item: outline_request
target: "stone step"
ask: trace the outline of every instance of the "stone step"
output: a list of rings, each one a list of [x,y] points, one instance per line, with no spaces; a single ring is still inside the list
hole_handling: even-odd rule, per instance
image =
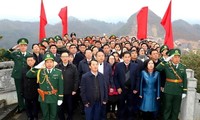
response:
[[[0,114],[1,112],[0,116],[0,120],[10,120],[10,119],[14,114],[17,109],[17,104],[12,104],[10,105],[5,105],[4,107],[0,108]]]

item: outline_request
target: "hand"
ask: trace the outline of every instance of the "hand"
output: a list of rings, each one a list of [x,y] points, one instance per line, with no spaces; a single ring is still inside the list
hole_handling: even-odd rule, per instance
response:
[[[104,106],[106,103],[107,102],[103,102]]]
[[[19,45],[14,45],[16,46],[12,47],[13,50],[19,49]]]
[[[164,92],[164,87],[159,88],[161,89],[161,92]]]
[[[72,91],[72,95],[75,95],[77,93],[74,91]]]
[[[89,107],[89,103],[88,103],[84,105],[86,106],[84,107]]]
[[[64,102],[62,100],[58,100],[57,105],[59,106]]]
[[[141,94],[139,97],[142,98]]]
[[[115,91],[113,90],[115,89],[111,88],[109,90],[111,93]]]
[[[184,92],[182,95],[182,99],[186,97],[186,94]]]
[[[117,90],[120,95],[122,93],[122,89],[120,88],[117,89]]]
[[[136,94],[137,94],[138,91],[134,90],[133,89],[133,93]]]

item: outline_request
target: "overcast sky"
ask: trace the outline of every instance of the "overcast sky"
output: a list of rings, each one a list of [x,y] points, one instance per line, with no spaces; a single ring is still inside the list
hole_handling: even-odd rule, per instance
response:
[[[58,16],[60,9],[65,6],[68,6],[68,15],[75,17],[81,20],[94,19],[109,22],[115,22],[121,21],[125,22],[131,15],[135,13],[143,7],[147,6],[155,13],[162,18],[166,10],[170,0],[43,0],[45,8],[46,16],[49,24],[52,24],[60,22],[60,18]],[[40,11],[41,0],[0,0],[0,19],[7,19],[25,21],[39,21]],[[200,0],[172,0],[172,20],[182,19],[187,21],[191,23],[196,23],[200,24],[200,17],[199,13],[200,9],[199,4],[200,6]]]

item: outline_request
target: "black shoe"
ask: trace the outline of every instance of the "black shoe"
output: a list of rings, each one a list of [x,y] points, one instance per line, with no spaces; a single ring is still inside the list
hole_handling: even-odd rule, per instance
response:
[[[17,109],[15,112],[15,114],[18,114],[23,112],[23,110]]]

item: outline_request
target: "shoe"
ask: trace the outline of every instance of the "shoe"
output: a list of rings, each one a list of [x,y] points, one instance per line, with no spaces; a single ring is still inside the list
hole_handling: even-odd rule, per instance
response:
[[[111,117],[115,119],[117,118],[115,114],[116,113],[111,113]]]
[[[23,112],[23,108],[22,110],[18,109],[15,111],[15,114],[18,114]]]
[[[111,115],[110,113],[107,113],[107,119],[110,119]]]

